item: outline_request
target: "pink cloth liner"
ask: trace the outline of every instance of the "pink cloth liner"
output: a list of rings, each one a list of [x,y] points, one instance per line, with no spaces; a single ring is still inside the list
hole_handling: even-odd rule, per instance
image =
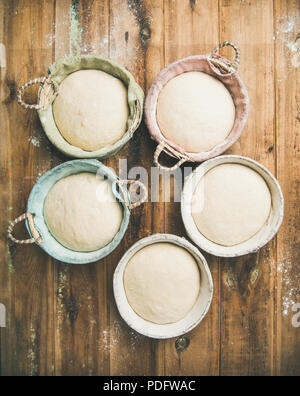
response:
[[[172,63],[165,68],[158,74],[147,95],[145,103],[145,120],[151,137],[159,143],[163,141],[180,153],[184,155],[194,162],[201,162],[219,155],[225,151],[238,140],[245,126],[249,113],[249,99],[247,90],[239,75],[236,71],[224,74],[209,60],[209,55],[196,55],[180,59]],[[180,74],[191,71],[199,71],[207,73],[212,76],[219,79],[226,87],[229,91],[233,99],[236,108],[235,119],[233,127],[226,139],[221,143],[213,148],[209,151],[197,153],[187,152],[180,146],[164,137],[158,125],[156,115],[158,98],[161,91],[168,81]],[[230,62],[226,59],[216,54],[212,57],[230,66]],[[168,154],[174,157],[174,155],[165,149],[164,151]]]

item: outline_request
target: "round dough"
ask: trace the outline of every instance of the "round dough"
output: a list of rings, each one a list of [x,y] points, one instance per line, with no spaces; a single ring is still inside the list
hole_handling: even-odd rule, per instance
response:
[[[261,229],[268,219],[271,209],[271,195],[268,187],[265,181],[257,172],[246,166],[237,164],[222,164],[210,170],[202,177],[195,190],[192,202],[192,215],[195,223],[199,231],[208,239],[220,245],[227,246],[233,246],[248,240],[256,234]]]
[[[162,90],[159,96],[157,106],[157,121],[163,135],[169,140],[177,144],[188,152],[201,152],[210,150],[220,143],[223,142],[230,132],[233,126],[235,117],[235,107],[231,95],[223,83],[206,73],[197,72],[186,72],[179,75],[169,81]]]
[[[174,323],[184,318],[190,311],[194,305],[199,294],[200,286],[200,272],[197,264],[193,256],[185,249],[173,244],[167,243],[157,243],[145,247],[138,251],[129,261],[124,272],[124,285],[127,298],[130,305],[137,314],[146,320],[158,324],[163,324]]]
[[[128,115],[127,89],[122,81],[109,74],[99,70],[88,69],[90,70],[81,70],[70,74],[63,80],[59,88],[59,93],[53,104],[53,114],[57,127],[64,138],[72,145],[87,151],[94,151],[113,144],[123,136],[126,130]]]
[[[110,182],[101,178],[93,173],[80,173],[78,174],[69,176],[59,180],[51,189],[46,197],[44,205],[44,217],[47,225],[50,231],[56,240],[66,247],[75,251],[80,251],[85,252],[97,250],[105,246],[114,238],[120,227],[123,219],[122,207],[117,201],[113,194]]]

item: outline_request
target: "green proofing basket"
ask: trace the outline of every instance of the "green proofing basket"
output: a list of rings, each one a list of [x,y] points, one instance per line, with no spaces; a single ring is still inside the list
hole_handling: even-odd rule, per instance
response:
[[[132,138],[133,134],[138,127],[142,118],[144,95],[143,91],[140,86],[136,83],[132,75],[124,68],[111,60],[99,56],[89,55],[65,57],[58,60],[48,68],[48,76],[34,79],[27,82],[18,90],[17,98],[20,105],[27,109],[37,109],[41,123],[46,134],[50,141],[61,151],[66,155],[70,157],[81,158],[97,158],[102,159],[107,158],[115,154]],[[128,97],[129,115],[127,123],[127,129],[122,138],[113,144],[95,151],[86,151],[78,147],[73,146],[64,139],[56,125],[53,115],[52,106],[53,101],[59,93],[59,87],[62,81],[70,74],[83,69],[98,69],[114,76],[122,81],[128,89]],[[38,96],[38,104],[28,104],[24,102],[22,98],[23,92],[26,88],[35,84],[40,84]]]
[[[73,264],[85,264],[97,261],[109,255],[119,244],[125,233],[129,223],[130,211],[144,202],[147,198],[147,193],[146,188],[140,181],[132,180],[120,180],[112,170],[105,166],[100,161],[93,159],[87,159],[85,160],[75,160],[64,163],[50,170],[40,177],[32,189],[28,200],[27,211],[16,219],[9,225],[8,232],[9,238],[16,243],[25,244],[36,243],[51,256],[56,259],[63,262]],[[64,177],[83,172],[89,172],[97,174],[107,178],[112,184],[112,189],[114,194],[123,207],[123,220],[119,230],[112,241],[102,248],[95,251],[87,252],[82,252],[74,251],[65,247],[56,240],[50,232],[45,221],[43,212],[44,206],[44,202],[49,191],[56,182]],[[27,229],[31,238],[25,240],[18,240],[12,235],[13,227],[19,222],[25,220]],[[142,199],[135,203],[131,203],[130,194],[126,185],[136,183],[141,189],[140,195],[144,194]]]

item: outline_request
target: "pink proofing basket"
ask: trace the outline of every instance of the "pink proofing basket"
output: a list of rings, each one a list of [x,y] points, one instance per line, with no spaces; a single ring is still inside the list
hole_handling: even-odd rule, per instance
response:
[[[145,118],[147,127],[152,138],[158,142],[157,148],[154,154],[154,164],[162,169],[171,171],[177,168],[187,161],[196,162],[201,162],[217,156],[221,154],[237,141],[241,134],[248,118],[249,110],[249,99],[246,87],[236,70],[239,63],[240,52],[236,46],[230,42],[225,42],[218,45],[209,55],[199,55],[191,56],[177,60],[166,67],[158,74],[147,95],[145,103]],[[177,144],[165,138],[161,131],[157,122],[157,103],[159,95],[164,86],[173,78],[185,72],[191,71],[199,71],[204,72],[218,79],[224,84],[230,93],[233,99],[236,111],[234,124],[231,131],[224,141],[208,151],[196,153],[192,152],[187,152]],[[159,156],[162,151],[175,158],[180,160],[175,166],[168,168],[161,165],[158,160]],[[232,63],[227,59],[217,54],[219,49],[228,45],[232,46],[236,53],[236,60]]]

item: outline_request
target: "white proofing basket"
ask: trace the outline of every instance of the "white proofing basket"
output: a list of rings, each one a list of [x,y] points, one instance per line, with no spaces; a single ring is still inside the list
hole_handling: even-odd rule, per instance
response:
[[[275,177],[263,166],[257,162],[249,158],[235,155],[227,155],[208,160],[199,166],[190,174],[185,182],[181,200],[181,212],[184,225],[188,235],[200,248],[209,253],[221,257],[236,257],[256,252],[273,238],[277,232],[282,222],[284,213],[284,198],[279,184]],[[271,212],[267,221],[260,231],[248,240],[239,244],[232,246],[225,246],[219,245],[211,241],[200,233],[193,219],[191,209],[192,200],[194,192],[200,180],[208,171],[217,166],[225,163],[233,163],[248,166],[262,176],[269,188],[272,199],[272,203]]]
[[[113,287],[115,299],[120,315],[129,326],[140,334],[157,339],[166,339],[180,336],[190,331],[200,323],[208,312],[213,296],[213,282],[210,270],[204,257],[192,244],[183,238],[169,234],[156,234],[142,239],[132,246],[125,254],[120,261],[115,271],[113,281]],[[199,267],[201,278],[201,282],[200,293],[194,306],[190,312],[181,320],[175,323],[161,325],[147,321],[135,313],[128,302],[125,291],[123,279],[124,271],[129,260],[141,249],[149,245],[162,242],[174,244],[186,249],[195,259]]]

